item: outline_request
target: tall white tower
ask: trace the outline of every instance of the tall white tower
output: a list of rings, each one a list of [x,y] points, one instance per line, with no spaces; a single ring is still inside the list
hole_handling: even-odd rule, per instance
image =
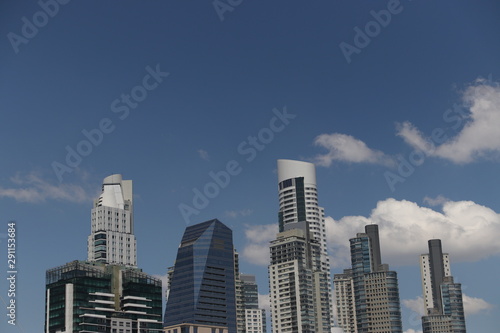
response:
[[[330,265],[327,246],[324,211],[324,209],[318,205],[318,200],[316,180],[316,173],[314,164],[306,162],[293,160],[279,159],[277,162],[279,201],[279,233],[296,228],[302,229],[301,224],[308,226],[308,234],[306,237],[308,241],[319,247],[319,271],[323,273],[321,280],[317,287],[321,284],[321,289],[325,288],[327,291],[325,299],[328,315],[323,317],[329,318],[331,327],[333,327],[333,307]],[[325,310],[318,310],[317,316]]]
[[[279,197],[279,231],[284,232],[284,226],[290,223],[294,223],[308,221],[311,238],[319,242],[321,250],[321,265],[323,270],[330,272],[330,265],[327,251],[326,232],[325,228],[324,209],[318,205],[318,201],[316,181],[316,173],[314,164],[306,162],[300,161],[280,159],[277,163],[278,169]]]
[[[88,261],[92,261],[136,267],[137,266],[136,239],[133,233],[133,201],[132,180],[123,180],[121,174],[115,174],[105,178],[103,181],[101,196],[94,200],[94,205],[91,212],[91,233],[88,239]]]

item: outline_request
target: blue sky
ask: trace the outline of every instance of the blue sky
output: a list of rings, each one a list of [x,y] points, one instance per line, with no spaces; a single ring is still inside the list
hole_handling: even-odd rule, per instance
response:
[[[56,7],[51,0],[47,16],[37,1],[2,2],[0,14],[1,49],[0,198],[2,254],[6,248],[7,221],[17,220],[18,326],[7,325],[6,316],[0,321],[1,332],[39,332],[43,329],[45,270],[76,259],[86,259],[86,240],[90,230],[90,210],[103,178],[116,172],[134,181],[136,234],[138,241],[138,264],[145,272],[162,276],[173,263],[186,222],[179,208],[183,204],[197,210],[187,218],[192,224],[216,217],[233,229],[243,272],[257,274],[261,294],[267,294],[267,241],[274,236],[278,210],[276,160],[282,157],[316,162],[320,206],[325,207],[334,274],[347,267],[346,245],[365,223],[377,222],[381,228],[383,260],[399,272],[404,327],[407,333],[420,331],[418,312],[421,291],[418,255],[425,252],[428,238],[441,238],[452,259],[452,275],[463,284],[467,297],[467,326],[470,332],[495,333],[500,312],[498,287],[500,246],[494,236],[500,235],[499,177],[500,80],[499,3],[495,0],[426,2],[422,1],[233,1],[234,6],[215,9],[212,1],[108,1],[62,2]],[[233,175],[205,204],[192,205],[196,190],[203,191],[212,180],[211,174],[226,170],[229,162]],[[7,287],[4,279],[0,285],[3,302]],[[67,160],[68,150],[82,153]],[[94,133],[92,144],[84,133]]]

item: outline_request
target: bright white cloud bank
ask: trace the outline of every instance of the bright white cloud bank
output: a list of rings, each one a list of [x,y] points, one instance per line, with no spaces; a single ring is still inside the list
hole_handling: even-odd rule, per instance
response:
[[[363,232],[365,225],[373,223],[379,225],[383,262],[393,265],[418,265],[419,255],[428,252],[427,243],[429,239],[440,238],[443,243],[443,250],[451,254],[452,262],[471,261],[477,261],[491,256],[500,254],[500,243],[496,240],[500,232],[500,215],[489,208],[470,201],[445,201],[442,197],[438,200],[442,205],[442,211],[437,211],[406,200],[398,200],[390,198],[379,202],[368,217],[360,216],[346,216],[337,221],[330,217],[326,217],[326,227],[332,267],[346,268],[350,266],[349,239],[354,237],[359,232]],[[246,246],[243,250],[242,255],[248,262],[259,265],[267,266],[269,262],[269,241],[275,238],[277,231],[277,223],[267,225],[247,226],[245,233],[247,240]]]
[[[460,164],[469,163],[474,161],[479,158],[498,158],[500,151],[500,86],[489,83],[479,79],[477,83],[470,87],[464,92],[463,99],[465,104],[469,109],[465,116],[465,126],[454,136],[449,138],[445,136],[439,135],[440,140],[444,137],[444,142],[437,142],[430,137],[425,137],[415,126],[408,122],[404,122],[398,126],[397,135],[403,138],[405,142],[414,148],[422,151],[429,156],[439,157]],[[448,118],[458,125],[460,121],[456,115]]]
[[[387,156],[383,152],[369,148],[364,142],[349,135],[337,133],[331,134],[322,134],[315,138],[314,144],[327,149],[329,151],[325,154],[321,154],[314,157],[314,162],[318,165],[326,167],[330,166],[333,161],[337,161],[357,163],[364,163],[379,164],[389,166],[393,166],[395,163],[392,157]]]
[[[422,207],[412,201],[389,199],[379,201],[369,217],[357,216],[346,216],[337,221],[330,217],[326,219],[327,234],[332,265],[336,267],[349,267],[349,239],[353,237],[359,232],[363,232],[365,225],[373,223],[379,225],[380,240],[382,252],[383,262],[393,265],[409,265],[418,264],[419,254],[428,252],[427,240],[438,238],[442,240],[444,251],[450,253],[453,262],[480,260],[490,256],[500,254],[500,243],[496,239],[500,232],[500,215],[491,209],[470,201],[448,201],[443,203],[441,212],[426,207]]]

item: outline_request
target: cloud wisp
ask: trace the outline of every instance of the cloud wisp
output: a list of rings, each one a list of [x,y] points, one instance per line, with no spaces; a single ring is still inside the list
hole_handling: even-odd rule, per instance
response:
[[[463,302],[465,315],[468,316],[479,314],[486,312],[492,309],[494,306],[483,299],[469,296],[463,293]],[[422,296],[419,296],[414,299],[406,299],[402,300],[402,304],[407,308],[415,312],[420,316],[425,315],[424,301]]]
[[[224,213],[226,217],[231,218],[245,217],[251,215],[253,212],[253,210],[249,209],[243,209],[241,210],[233,210],[225,211]]]
[[[319,154],[314,157],[313,160],[318,166],[328,167],[335,161],[351,163],[361,163],[376,164],[388,166],[394,166],[396,160],[380,151],[369,148],[364,142],[352,136],[338,133],[333,133],[331,134],[322,134],[316,137],[314,141],[314,144],[328,150],[327,154]]]
[[[17,186],[9,187],[4,187],[0,186],[0,198],[10,198],[19,202],[34,203],[41,203],[49,200],[66,201],[76,203],[88,202],[91,198],[85,189],[81,186],[73,184],[60,183],[56,185],[50,183],[34,173],[31,173],[23,176],[19,174],[10,178],[11,183]]]
[[[201,149],[197,150],[197,152],[200,158],[206,161],[210,161],[210,157],[207,151],[203,150],[204,149]]]

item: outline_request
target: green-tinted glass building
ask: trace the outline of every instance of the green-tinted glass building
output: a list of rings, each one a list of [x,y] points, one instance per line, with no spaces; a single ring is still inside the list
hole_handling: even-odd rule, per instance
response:
[[[162,332],[162,293],[161,280],[151,277],[140,270],[123,266],[109,265],[94,262],[74,261],[65,265],[46,271],[46,310],[45,333],[63,332],[68,333],[78,332],[82,333],[93,332],[128,333],[157,333]]]

